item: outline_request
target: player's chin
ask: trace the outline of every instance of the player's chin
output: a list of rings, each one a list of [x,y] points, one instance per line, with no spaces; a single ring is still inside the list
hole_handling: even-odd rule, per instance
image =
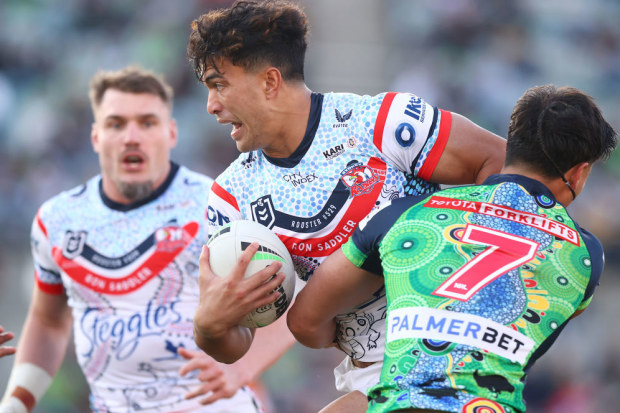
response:
[[[153,181],[148,179],[139,181],[133,180],[119,180],[117,183],[117,187],[122,196],[129,201],[134,202],[142,200],[150,196],[155,190]]]
[[[238,151],[244,153],[253,151],[257,149],[247,142],[246,142],[242,140],[237,140],[235,141]]]

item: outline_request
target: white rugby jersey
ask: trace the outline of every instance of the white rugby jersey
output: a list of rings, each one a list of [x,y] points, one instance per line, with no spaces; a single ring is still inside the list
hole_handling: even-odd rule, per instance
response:
[[[101,176],[94,177],[80,187],[61,193],[43,204],[34,220],[32,230],[32,248],[37,286],[43,291],[53,294],[66,293],[73,315],[76,356],[91,389],[91,407],[96,412],[116,412],[139,411],[152,412],[195,411],[220,412],[219,406],[236,402],[228,399],[208,407],[200,406],[196,400],[184,400],[185,394],[199,386],[196,371],[180,378],[177,371],[188,361],[176,353],[178,348],[197,349],[193,336],[192,319],[199,300],[198,273],[198,259],[206,239],[205,220],[208,193],[212,179],[172,163],[171,171],[165,183],[149,198],[130,205],[117,204],[105,196],[101,188]],[[237,396],[247,398],[246,389],[241,389]]]
[[[447,142],[451,126],[451,113],[434,107],[415,95],[403,93],[385,93],[373,97],[342,93],[314,94],[306,133],[301,144],[289,158],[270,158],[260,150],[242,154],[216,180],[211,190],[208,209],[209,233],[214,233],[221,226],[232,220],[251,219],[264,225],[278,234],[290,252],[301,280],[307,281],[319,264],[346,241],[360,220],[387,201],[395,198],[434,191],[439,186],[428,182]],[[383,360],[383,338],[386,306],[384,292],[380,291],[375,299],[353,312],[339,317],[338,341],[341,349],[355,359],[366,361]]]

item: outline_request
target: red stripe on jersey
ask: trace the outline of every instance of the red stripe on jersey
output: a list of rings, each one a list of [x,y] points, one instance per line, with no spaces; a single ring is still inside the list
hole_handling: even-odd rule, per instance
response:
[[[388,114],[392,103],[396,95],[396,92],[388,92],[385,96],[380,107],[375,124],[374,132],[373,137],[373,142],[380,152],[382,150],[382,142],[383,134]]]
[[[378,198],[384,185],[386,172],[386,163],[378,158],[369,158],[368,166],[372,168],[377,174],[379,179],[374,185],[371,191],[362,195],[355,196],[340,221],[335,225],[333,230],[328,235],[318,238],[303,239],[294,237],[289,237],[278,233],[278,235],[286,246],[291,255],[301,255],[309,257],[323,257],[330,254],[346,242],[358,223],[370,213]],[[296,246],[304,244],[304,250],[299,250]]]
[[[45,236],[46,238],[48,237],[47,230],[42,221],[40,217],[40,209],[37,213],[36,217],[36,221],[38,226]]]
[[[191,242],[198,232],[199,226],[197,222],[191,222],[183,227],[183,233],[181,237],[169,233],[169,237],[158,240],[151,253],[142,264],[130,274],[119,278],[112,278],[95,272],[81,265],[73,259],[69,259],[64,256],[61,249],[54,247],[51,251],[56,263],[67,275],[80,284],[100,293],[114,295],[128,294],[138,289],[165,269]]]
[[[417,175],[417,177],[427,181],[429,181],[433,173],[435,168],[439,161],[447,143],[451,128],[452,118],[451,112],[438,109],[441,113],[441,122],[439,126],[439,131],[437,139]]]
[[[211,191],[220,198],[222,199],[230,205],[234,207],[237,211],[241,211],[234,196],[229,193],[216,182],[214,182],[211,188]]]
[[[39,289],[40,290],[46,293],[54,295],[59,295],[63,293],[64,289],[62,284],[61,283],[57,284],[50,284],[42,282],[39,276],[37,271],[35,271],[35,280],[36,284]]]

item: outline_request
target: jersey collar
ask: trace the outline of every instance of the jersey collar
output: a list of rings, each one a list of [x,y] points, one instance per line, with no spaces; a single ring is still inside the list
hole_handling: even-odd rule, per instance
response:
[[[313,92],[311,96],[311,107],[306,131],[303,140],[290,157],[284,158],[274,158],[267,155],[263,152],[264,157],[273,165],[285,168],[291,168],[296,166],[301,161],[311,145],[319,125],[321,116],[323,99],[323,94],[319,93]]]
[[[493,185],[505,182],[514,182],[525,188],[530,194],[536,196],[543,195],[557,202],[555,197],[548,187],[539,181],[519,174],[495,174],[490,176],[484,181],[483,185]]]
[[[168,175],[165,180],[151,195],[144,199],[128,204],[122,204],[112,200],[104,194],[103,188],[102,179],[99,180],[99,193],[103,203],[109,208],[117,211],[126,212],[140,207],[156,199],[168,189],[179,169],[179,165],[171,161],[170,164],[170,170]]]

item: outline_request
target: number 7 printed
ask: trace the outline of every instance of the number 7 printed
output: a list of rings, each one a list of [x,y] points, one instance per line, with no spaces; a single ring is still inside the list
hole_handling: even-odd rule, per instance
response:
[[[531,260],[535,255],[540,244],[535,241],[497,230],[467,223],[461,242],[472,244],[487,245],[486,249],[457,270],[454,274],[437,288],[432,294],[462,301],[467,301],[481,289],[502,275],[519,266]]]

